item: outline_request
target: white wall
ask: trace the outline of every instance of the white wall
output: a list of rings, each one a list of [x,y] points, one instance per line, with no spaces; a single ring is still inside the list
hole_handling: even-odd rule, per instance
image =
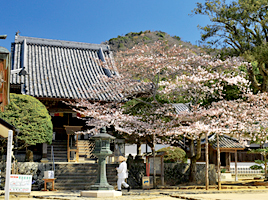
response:
[[[126,158],[130,153],[132,156],[136,156],[137,152],[137,145],[135,144],[125,144],[125,152]],[[171,145],[168,145],[156,144],[156,151],[162,148],[170,146]],[[142,144],[141,147],[141,154],[146,153],[146,144]],[[148,145],[148,152],[151,152],[151,149]]]

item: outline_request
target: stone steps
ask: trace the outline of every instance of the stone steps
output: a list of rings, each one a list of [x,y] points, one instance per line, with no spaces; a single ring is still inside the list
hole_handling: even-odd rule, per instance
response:
[[[67,141],[65,140],[56,140],[58,141],[53,141],[51,145],[48,145],[47,152],[48,157],[47,155],[49,161],[53,161],[51,159],[51,148],[52,150],[51,146],[53,146],[54,160],[56,162],[67,162]]]
[[[55,169],[55,189],[60,190],[85,190],[89,189],[91,185],[92,185],[96,182],[97,176],[98,164],[86,163],[69,163],[67,164],[56,164]],[[107,180],[110,185],[116,186],[117,180],[117,173],[115,169],[118,165],[114,165],[108,164],[110,165],[106,165],[106,172]]]

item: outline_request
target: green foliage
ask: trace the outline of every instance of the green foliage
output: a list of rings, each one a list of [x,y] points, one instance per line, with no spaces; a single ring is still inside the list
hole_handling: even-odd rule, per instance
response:
[[[260,164],[265,164],[265,161],[261,160],[255,160],[255,163]]]
[[[12,94],[11,92],[10,97],[10,104],[6,106],[5,111],[0,113],[0,117],[9,123],[15,126],[20,132],[18,139],[23,143],[20,145],[28,146],[35,145],[38,143],[51,143],[53,134],[53,128],[50,116],[46,108],[40,101],[33,97],[26,95]]]
[[[145,36],[142,38],[146,41],[147,40],[151,40],[149,37]]]
[[[180,37],[179,36],[175,36],[171,37],[170,35],[164,32],[160,31],[155,31],[145,30],[147,31],[134,32],[130,32],[126,34],[123,36],[119,36],[115,38],[111,38],[107,43],[110,47],[112,51],[116,52],[119,51],[123,51],[127,49],[131,49],[134,45],[138,45],[142,44],[153,45],[154,43],[155,42],[160,40],[167,43],[170,46],[178,45],[182,45],[187,48],[199,54],[204,51],[204,50],[191,44],[192,43],[182,41]],[[121,43],[123,43],[125,47],[123,48],[118,45]]]
[[[226,169],[224,168],[225,169],[221,169],[221,173],[226,173]]]
[[[157,152],[165,152],[166,154],[164,156],[164,162],[167,163],[185,162],[187,161],[187,159],[186,152],[182,149],[178,147],[170,146],[171,147],[167,147],[159,149]]]
[[[249,169],[256,170],[260,170],[261,169],[262,171],[263,167],[259,165],[253,165],[249,167],[251,168]]]
[[[210,17],[212,24],[199,28],[203,31],[201,37],[202,41],[211,47],[219,45],[225,47],[221,53],[222,57],[229,55],[244,56],[249,62],[257,61],[258,65],[259,73],[254,68],[253,70],[249,67],[247,72],[253,88],[257,91],[266,92],[268,91],[268,74],[266,73],[268,66],[268,44],[267,46],[268,38],[268,31],[267,22],[268,18],[267,11],[267,0],[245,0],[233,1],[227,5],[225,1],[213,0],[208,0],[204,3],[197,3],[197,6],[192,13],[197,14],[206,15]]]
[[[181,164],[175,164],[175,166],[165,165],[164,175],[165,177],[165,182],[169,185],[176,185],[188,182],[189,180],[189,174],[190,170],[189,169],[189,165],[179,163]]]
[[[131,162],[133,163],[128,163],[128,182],[130,183],[131,187],[136,188],[140,188],[142,185],[142,178],[145,174],[146,170],[146,168],[144,164],[137,163]]]
[[[166,33],[161,31],[157,32],[156,36],[157,35],[162,38],[165,38]]]
[[[123,43],[119,43],[119,49],[125,48],[124,44]]]
[[[146,98],[142,97],[139,102],[139,99],[133,99],[125,103],[123,107],[125,108],[125,112],[134,115],[146,115],[146,113],[150,115],[152,113],[148,112],[151,108],[156,109],[152,107],[152,104],[148,104],[145,102],[149,102],[148,103],[153,101],[153,97]],[[168,99],[165,99],[164,96],[156,95],[155,97],[157,101],[161,104],[166,103],[168,103]]]
[[[173,36],[173,38],[177,39],[179,41],[182,39],[178,36]]]
[[[259,165],[254,165],[249,168],[254,169],[256,170],[259,169],[263,169],[261,165],[264,165],[265,167],[266,168],[268,160],[267,161],[268,149],[266,146],[266,148],[262,148],[250,150],[248,153],[255,153],[263,155],[265,159],[263,160],[255,160],[255,163]],[[267,168],[266,171],[265,170],[261,172],[265,172],[265,177],[266,175],[267,177]]]
[[[268,147],[265,148],[253,149],[248,152],[249,153],[260,154],[264,156],[266,159],[266,157],[268,154]]]

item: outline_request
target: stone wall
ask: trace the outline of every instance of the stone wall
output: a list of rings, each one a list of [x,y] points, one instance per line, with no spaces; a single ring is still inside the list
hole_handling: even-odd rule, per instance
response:
[[[183,184],[187,184],[189,181],[190,168],[190,164],[178,163],[164,163],[164,175],[165,185],[173,186],[176,185]],[[131,163],[128,164],[129,176],[128,181],[133,188],[141,188],[142,186],[142,177],[146,175],[146,165],[143,163],[134,163],[130,164]],[[196,176],[197,184],[200,185],[205,185],[205,164],[197,164],[197,171]],[[215,165],[210,163],[209,168],[209,184],[211,185],[215,185],[216,183],[216,172]],[[157,178],[157,184],[161,184],[161,182],[160,178]]]
[[[45,163],[31,162],[20,162],[16,163],[12,163],[12,172],[14,172],[14,174],[21,174],[28,175],[32,175],[32,177],[33,185],[32,190],[40,190],[44,187],[44,183],[43,179],[44,175],[44,171],[48,171],[52,170],[52,164]],[[1,176],[1,183],[0,185],[2,190],[4,187],[4,182],[6,174],[5,168],[6,166],[6,162],[0,162]]]
[[[165,184],[168,185],[177,185],[181,184],[186,183],[189,181],[190,168],[190,164],[178,163],[166,163],[164,164],[165,178]],[[205,164],[197,164],[197,170],[196,176],[197,184],[201,185],[205,185]],[[215,165],[210,163],[209,168],[209,181],[210,185],[215,185],[216,183],[216,172]]]
[[[44,171],[52,170],[52,164],[48,163],[30,162],[18,162],[12,169],[15,174],[19,174],[32,175],[33,185],[32,190],[40,190],[44,187],[44,183],[43,179],[44,175]],[[189,179],[190,165],[181,163],[164,163],[165,173],[165,185],[177,185],[187,183]],[[128,181],[130,185],[134,188],[142,188],[142,177],[145,176],[146,171],[146,167],[144,163],[133,163],[129,168],[129,176]],[[205,164],[197,164],[197,172],[196,176],[197,180],[197,184],[205,185]],[[210,165],[209,172],[209,181],[211,185],[216,184],[216,171],[214,165]],[[3,189],[4,185],[5,176],[6,172],[5,173],[5,168],[6,162],[0,162],[1,176],[1,189]]]

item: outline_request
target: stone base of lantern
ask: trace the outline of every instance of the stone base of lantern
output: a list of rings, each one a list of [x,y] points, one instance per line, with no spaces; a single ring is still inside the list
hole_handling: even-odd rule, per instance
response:
[[[122,192],[121,191],[109,190],[89,190],[87,191],[81,191],[81,196],[86,197],[104,198],[105,197],[115,197],[122,196]]]

